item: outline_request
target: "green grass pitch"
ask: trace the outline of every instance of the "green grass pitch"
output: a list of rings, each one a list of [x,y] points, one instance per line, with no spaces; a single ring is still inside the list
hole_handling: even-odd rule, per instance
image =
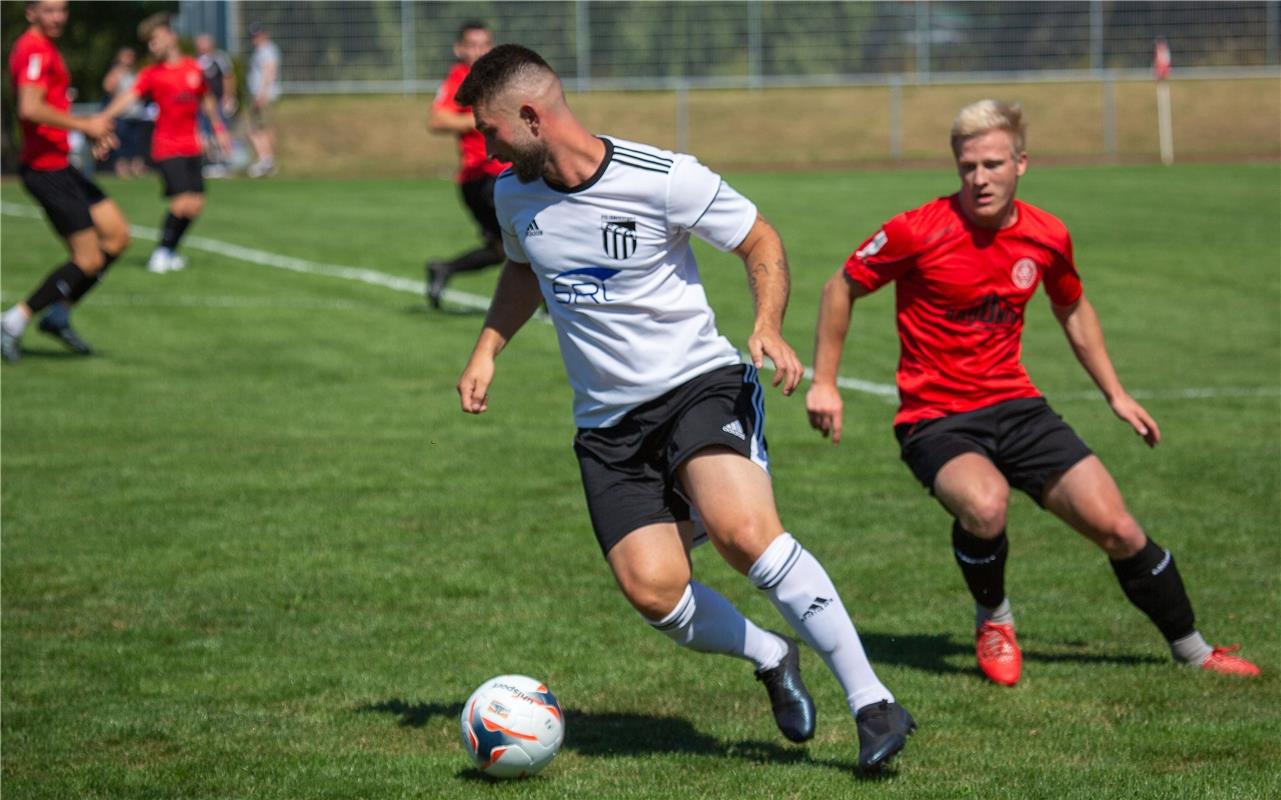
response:
[[[781,740],[748,664],[680,651],[641,622],[615,588],[591,535],[571,446],[570,396],[550,327],[532,322],[501,357],[488,415],[461,415],[453,388],[482,320],[461,306],[430,314],[417,295],[340,278],[281,270],[188,247],[186,272],[154,277],[142,268],[152,243],[140,238],[75,318],[100,355],[77,360],[33,330],[23,363],[3,368],[2,775],[5,798],[641,798],[1274,797],[1281,794],[1281,323],[1281,172],[1276,164],[1031,169],[1021,195],[1064,218],[1121,377],[1160,422],[1166,441],[1150,452],[1109,412],[1072,356],[1043,299],[1030,306],[1024,358],[1040,388],[1112,468],[1137,518],[1177,556],[1204,631],[1216,643],[1241,642],[1266,675],[1250,683],[1173,667],[1155,629],[1125,602],[1100,552],[1019,495],[1011,503],[1009,584],[1026,653],[1024,683],[1011,691],[982,683],[972,665],[970,601],[948,551],[948,520],[898,462],[886,399],[848,391],[845,442],[836,449],[807,429],[802,398],[768,392],[769,436],[783,521],[831,572],[882,676],[921,725],[896,767],[878,781],[855,778],[856,736],[836,683],[810,650],[802,658],[819,710],[819,735],[804,749]],[[303,181],[213,182],[207,213],[190,234],[323,264],[363,267],[416,281],[424,259],[468,247],[476,234],[448,182]],[[786,335],[808,363],[819,287],[855,245],[890,215],[954,188],[945,171],[731,175],[785,236],[795,279]],[[542,777],[494,784],[471,769],[457,742],[459,705],[484,678],[511,671],[545,679],[567,709],[566,746]],[[63,253],[43,222],[5,213],[0,248],[4,305],[23,298]],[[890,384],[896,355],[890,291],[858,304],[842,375]],[[738,261],[699,245],[704,275],[722,330],[741,347],[752,322],[747,284]],[[695,554],[696,573],[766,625],[783,624],[764,598],[705,547]],[[104,182],[136,224],[157,227],[163,212],[156,181]],[[453,288],[486,296],[496,280],[494,271],[459,278]],[[31,202],[16,183],[4,183],[5,204]]]

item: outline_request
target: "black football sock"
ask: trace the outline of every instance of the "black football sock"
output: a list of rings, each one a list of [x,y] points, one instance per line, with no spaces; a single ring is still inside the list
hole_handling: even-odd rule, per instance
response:
[[[89,276],[78,266],[74,262],[68,261],[48,274],[42,284],[27,299],[26,304],[34,315],[54,302],[69,300],[73,293],[80,289],[82,284],[89,280]]]
[[[76,303],[102,280],[108,270],[120,254],[112,254],[103,249],[102,254],[104,259],[102,267],[96,274],[88,276],[82,284],[74,289],[68,297],[68,301],[72,304]]]
[[[504,260],[505,256],[501,246],[486,246],[461,254],[446,264],[450,274],[479,270],[492,265],[500,263]]]
[[[162,224],[162,234],[160,246],[172,252],[177,248],[179,242],[191,223],[191,218],[174,216],[171,212],[166,214]]]
[[[959,521],[954,521],[952,532],[953,553],[967,585],[977,605],[990,610],[999,608],[1005,599],[1004,571],[1008,553],[1008,539],[1004,530],[997,536],[991,539],[981,538],[963,529]]]
[[[1123,591],[1129,600],[1152,620],[1169,643],[1183,639],[1196,632],[1194,613],[1175,562],[1170,552],[1149,539],[1143,548],[1131,557],[1110,562]]]

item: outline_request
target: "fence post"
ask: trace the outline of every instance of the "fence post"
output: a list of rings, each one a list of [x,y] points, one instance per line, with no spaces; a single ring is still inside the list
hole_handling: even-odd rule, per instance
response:
[[[1104,100],[1104,145],[1105,155],[1109,158],[1115,158],[1117,154],[1116,115],[1116,88],[1115,75],[1109,70],[1103,80]]]
[[[415,46],[414,15],[413,2],[409,0],[401,0],[402,64],[402,95],[411,95],[416,70],[415,65]]]
[[[750,88],[759,89],[762,84],[762,52],[761,7],[762,3],[758,0],[746,0],[747,4],[748,37],[747,60],[748,84]]]
[[[1090,7],[1090,69],[1098,74],[1104,67],[1104,33],[1103,4],[1102,0],[1091,0]]]
[[[591,79],[591,68],[590,21],[588,5],[588,0],[575,0],[576,61],[578,91],[586,91],[590,89]]]
[[[1270,0],[1266,3],[1265,26],[1267,32],[1266,41],[1266,63],[1274,65],[1278,64],[1278,38],[1281,38],[1281,23],[1279,9],[1281,5],[1277,0]]]
[[[929,80],[930,66],[930,53],[929,4],[928,0],[919,0],[916,4],[916,64],[917,82],[926,84]]]
[[[688,83],[683,77],[677,79],[675,95],[676,99],[676,152],[689,153],[689,120],[688,97]]]
[[[897,160],[902,159],[902,81],[899,75],[895,75],[890,77],[889,88],[889,97],[890,153],[892,159]]]

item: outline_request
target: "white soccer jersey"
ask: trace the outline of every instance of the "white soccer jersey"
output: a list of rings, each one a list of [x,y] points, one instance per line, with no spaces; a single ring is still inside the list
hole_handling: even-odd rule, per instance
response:
[[[691,232],[725,252],[739,245],[756,221],[756,207],[693,157],[619,139],[601,137],[607,151],[598,172],[577,188],[554,187],[542,179],[522,184],[510,170],[499,176],[495,190],[495,204],[508,258],[531,265],[554,323],[569,380],[575,392],[574,419],[579,428],[611,427],[629,410],[709,370],[741,363],[737,349],[717,331],[689,242]]]

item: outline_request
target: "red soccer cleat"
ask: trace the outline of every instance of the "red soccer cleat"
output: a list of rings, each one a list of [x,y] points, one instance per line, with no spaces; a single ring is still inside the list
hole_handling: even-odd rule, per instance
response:
[[[1222,674],[1252,677],[1260,675],[1261,671],[1255,664],[1243,658],[1231,654],[1240,649],[1238,645],[1234,644],[1226,647],[1215,647],[1209,656],[1201,663],[1201,669]]]
[[[979,668],[986,677],[999,685],[1012,686],[1018,682],[1021,674],[1021,651],[1017,643],[1014,626],[989,622],[982,623],[976,633],[976,651]]]

